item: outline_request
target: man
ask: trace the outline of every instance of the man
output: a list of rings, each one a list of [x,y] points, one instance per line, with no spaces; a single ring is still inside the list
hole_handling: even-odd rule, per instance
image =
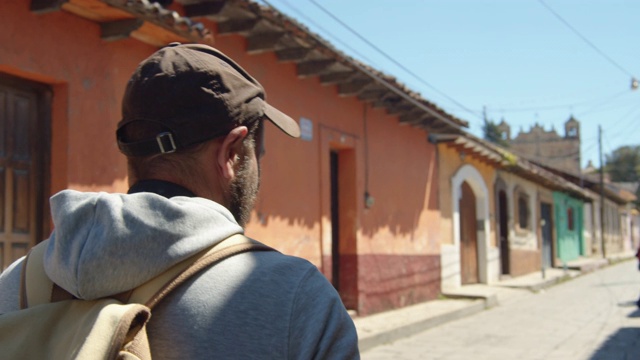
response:
[[[232,60],[209,46],[170,44],[142,62],[129,81],[123,100],[122,121],[118,124],[117,137],[119,148],[127,156],[131,188],[128,194],[83,193],[67,190],[51,197],[52,216],[55,226],[44,260],[46,273],[58,285],[79,298],[92,299],[118,294],[136,287],[163,272],[173,265],[243,230],[255,200],[259,185],[259,160],[263,150],[263,133],[266,119],[293,138],[299,136],[299,128],[295,121],[266,103],[262,86]],[[148,326],[152,356],[163,359],[237,358],[310,359],[347,359],[359,357],[355,327],[336,292],[318,270],[307,261],[270,251],[245,253],[229,258],[191,278],[156,306]],[[0,314],[18,309],[20,267],[17,261],[0,276]]]

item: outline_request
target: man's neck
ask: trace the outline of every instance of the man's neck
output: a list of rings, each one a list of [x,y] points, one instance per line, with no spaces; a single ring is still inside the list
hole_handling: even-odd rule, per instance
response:
[[[169,198],[176,196],[196,197],[196,194],[184,187],[175,183],[163,180],[149,179],[138,181],[131,186],[127,194],[146,192],[154,193]]]

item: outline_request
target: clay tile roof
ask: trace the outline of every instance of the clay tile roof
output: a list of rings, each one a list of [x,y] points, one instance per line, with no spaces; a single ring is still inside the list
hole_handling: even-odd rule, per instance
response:
[[[453,116],[391,76],[373,68],[347,55],[297,21],[269,7],[261,5],[251,0],[175,0],[167,9],[158,3],[147,0],[69,0],[62,5],[63,9],[94,21],[109,25],[110,33],[109,39],[116,39],[129,35],[147,43],[160,47],[174,41],[203,43],[213,45],[213,34],[209,28],[211,23],[216,23],[217,36],[228,34],[239,34],[247,39],[247,51],[252,54],[273,50],[280,61],[296,62],[299,77],[319,76],[322,84],[337,86],[339,96],[353,96],[378,108],[385,108],[390,115],[397,116],[400,123],[426,130],[430,133],[460,133],[469,126],[468,122]],[[203,17],[203,23],[193,20]]]
[[[181,15],[178,12],[164,8],[162,5],[148,0],[99,0],[109,5],[130,13],[140,19],[153,23],[171,31],[192,41],[197,42],[211,43],[212,36],[210,31],[201,23],[196,22],[189,18]]]
[[[516,155],[510,151],[497,145],[469,134],[459,135],[448,135],[450,134],[438,135],[430,135],[430,141],[437,143],[444,143],[451,147],[457,148],[479,158],[488,163],[492,163],[494,167],[517,174],[529,180],[536,182],[552,189],[568,192],[572,195],[587,201],[594,199],[594,194],[587,190],[536,164]]]

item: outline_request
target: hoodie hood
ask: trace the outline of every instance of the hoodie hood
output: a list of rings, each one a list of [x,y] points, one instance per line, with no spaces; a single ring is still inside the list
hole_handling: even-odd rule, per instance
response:
[[[120,293],[134,288],[146,282],[181,261],[243,230],[228,210],[215,202],[201,198],[175,197],[169,199],[153,193],[122,194],[92,193],[65,190],[51,197],[51,210],[54,226],[44,258],[45,271],[51,280],[78,298],[90,300]]]

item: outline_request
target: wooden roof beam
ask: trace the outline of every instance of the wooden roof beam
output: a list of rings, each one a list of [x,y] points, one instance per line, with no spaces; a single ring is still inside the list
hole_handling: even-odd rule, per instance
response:
[[[227,0],[207,0],[194,3],[185,4],[183,8],[185,12],[185,16],[190,17],[212,17],[220,14],[222,10],[226,4]]]
[[[247,38],[247,52],[250,54],[257,54],[272,51],[274,51],[279,41],[285,36],[285,32],[273,32],[259,32],[250,34]]]
[[[247,40],[247,52],[251,54],[257,54],[275,50],[280,41],[284,41],[286,33],[283,28],[268,21],[264,20],[258,22],[246,36]]]
[[[316,59],[303,62],[297,63],[297,74],[299,78],[304,78],[321,75],[321,74],[325,73],[330,66],[336,63],[336,60],[332,59]]]
[[[370,78],[356,78],[349,81],[342,83],[338,83],[338,95],[342,97],[353,96],[358,95],[365,87],[373,82]]]
[[[288,48],[284,48],[275,50],[275,54],[280,62],[299,62],[306,58],[312,49],[304,47],[290,47]]]
[[[101,38],[106,41],[114,41],[122,39],[128,38],[132,32],[138,29],[143,25],[144,21],[135,17],[134,19],[126,19],[100,23],[101,33]]]
[[[346,71],[338,72],[333,72],[321,75],[320,77],[320,81],[322,85],[333,85],[341,83],[348,82],[357,72],[350,70]]]
[[[418,125],[424,129],[431,133],[442,134],[460,134],[460,129],[453,127],[449,124],[443,121],[439,118],[428,113],[424,112],[425,116],[424,120]]]
[[[389,107],[401,101],[402,99],[396,94],[388,90],[387,94],[384,95],[380,98],[376,100],[372,103],[372,107],[375,108],[384,108]]]
[[[432,122],[425,125],[425,129],[431,133],[453,133],[451,132],[457,133],[458,131],[457,129],[453,129],[448,125],[444,123],[433,118],[434,119]]]
[[[61,6],[69,0],[31,0],[30,9],[33,13],[42,14],[50,12],[58,11],[63,7]]]
[[[417,110],[413,110],[411,111],[406,113],[399,116],[399,123],[402,125],[418,125],[422,123],[426,120],[426,115],[423,111]]]
[[[241,34],[245,34],[252,30],[258,23],[258,19],[254,18],[245,18],[243,19],[231,19],[218,23],[218,35],[222,35]]]
[[[412,110],[416,107],[403,99],[400,99],[399,101],[388,103],[386,107],[387,109],[387,114],[392,115],[398,115]]]
[[[385,88],[381,88],[377,87],[379,88],[371,88],[365,89],[358,95],[358,99],[361,101],[368,102],[373,102],[378,101],[384,97],[389,91]]]

